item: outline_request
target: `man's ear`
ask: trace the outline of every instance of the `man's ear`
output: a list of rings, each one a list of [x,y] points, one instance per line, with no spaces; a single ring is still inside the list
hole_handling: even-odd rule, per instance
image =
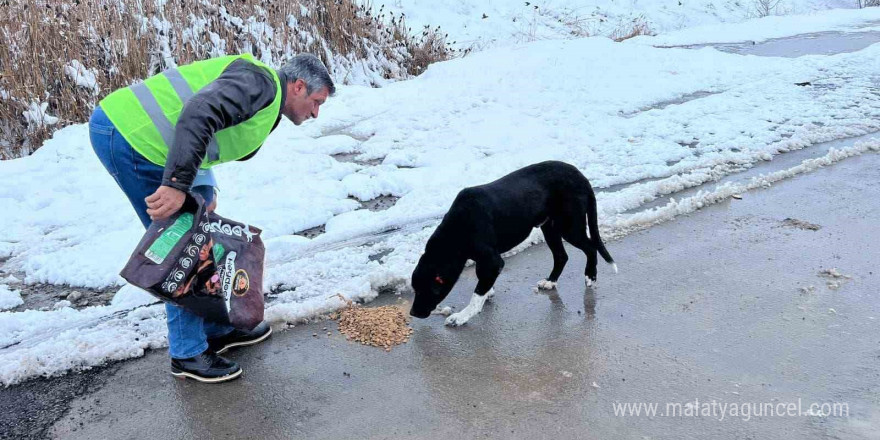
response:
[[[295,94],[299,95],[300,94],[304,93],[307,89],[306,83],[301,79],[297,79],[293,84]]]

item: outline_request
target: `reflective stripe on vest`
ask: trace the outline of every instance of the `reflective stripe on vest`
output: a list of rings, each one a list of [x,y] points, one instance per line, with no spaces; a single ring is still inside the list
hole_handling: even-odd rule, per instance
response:
[[[170,147],[173,143],[175,134],[174,127],[162,110],[150,89],[143,83],[139,83],[131,86],[133,92],[141,105],[150,118],[162,137],[166,145]],[[161,73],[169,81],[181,102],[185,104],[194,94],[189,85],[176,68],[171,68]],[[219,160],[219,146],[216,141],[216,139],[212,136],[207,149],[207,156],[210,161],[214,161]]]

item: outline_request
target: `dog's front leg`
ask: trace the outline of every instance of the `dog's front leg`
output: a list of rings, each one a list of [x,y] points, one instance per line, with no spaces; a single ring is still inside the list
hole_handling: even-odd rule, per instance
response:
[[[498,253],[488,251],[476,260],[476,271],[478,279],[478,283],[470,302],[463,310],[447,317],[445,324],[452,326],[457,326],[465,324],[468,320],[480,313],[485,302],[494,295],[493,286],[505,263]]]

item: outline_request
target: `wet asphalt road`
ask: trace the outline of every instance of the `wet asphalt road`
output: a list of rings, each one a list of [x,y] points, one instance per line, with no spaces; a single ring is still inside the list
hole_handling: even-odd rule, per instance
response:
[[[591,439],[650,438],[795,439],[816,438],[871,439],[880,433],[880,299],[878,295],[880,155],[870,154],[801,176],[608,244],[622,271],[617,276],[601,265],[598,288],[586,289],[582,283],[583,255],[569,250],[571,259],[556,292],[534,293],[531,286],[551,269],[550,253],[539,245],[509,259],[496,287],[497,299],[463,328],[444,328],[441,317],[415,322],[412,340],[389,353],[344,341],[331,321],[304,325],[274,335],[269,342],[230,354],[245,368],[243,378],[230,384],[209,386],[170,377],[164,350],[118,366],[102,388],[73,402],[70,412],[47,432],[51,437],[69,439],[212,438],[568,438]],[[810,403],[847,403],[848,417],[741,416],[615,417],[614,404],[626,402],[665,403],[694,402],[732,405],[801,402],[804,412]],[[446,303],[463,308],[475,281],[469,268]],[[831,267],[848,276],[835,291],[819,272]],[[795,227],[786,217],[820,225],[819,231]],[[388,295],[376,304],[406,302],[407,298]],[[326,326],[334,331],[330,338],[319,329]]]

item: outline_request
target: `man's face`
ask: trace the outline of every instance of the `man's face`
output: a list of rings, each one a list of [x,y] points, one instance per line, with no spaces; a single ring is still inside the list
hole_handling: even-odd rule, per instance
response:
[[[318,117],[320,107],[326,100],[329,94],[328,89],[324,87],[315,91],[309,95],[307,89],[306,84],[303,80],[299,79],[294,82],[287,84],[286,100],[283,106],[283,114],[296,125],[302,124],[306,119]]]

